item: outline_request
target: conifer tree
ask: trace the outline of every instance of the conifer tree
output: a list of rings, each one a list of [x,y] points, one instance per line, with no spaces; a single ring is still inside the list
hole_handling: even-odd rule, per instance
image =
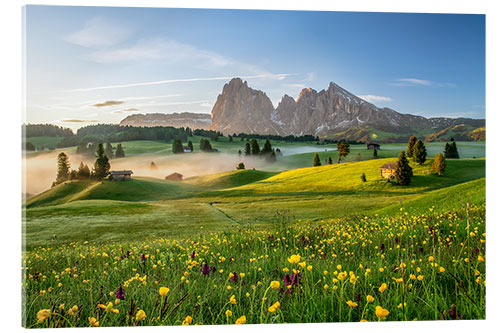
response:
[[[59,184],[69,179],[70,173],[70,165],[68,156],[63,152],[61,152],[58,156],[58,172],[56,178],[55,184]]]
[[[191,139],[188,143],[188,146],[192,153],[194,151],[194,147],[192,142]]]
[[[444,157],[447,158],[459,158],[458,150],[457,149],[456,144],[453,137],[450,139],[451,143],[446,143],[445,148],[445,153]]]
[[[245,156],[247,156],[251,155],[251,147],[249,143],[247,142],[245,145]]]
[[[446,166],[446,162],[441,152],[439,152],[439,153],[435,155],[434,161],[432,167],[434,171],[439,175],[437,176],[443,176]]]
[[[175,139],[172,146],[172,151],[175,155],[176,154],[184,153],[184,148],[180,139]]]
[[[327,162],[330,166],[333,162],[331,157],[329,155]]]
[[[402,185],[409,185],[411,182],[411,177],[413,174],[412,168],[409,164],[408,160],[407,160],[405,152],[402,150],[399,155],[398,159],[396,163],[395,178],[397,184]]]
[[[345,140],[341,140],[341,141],[337,143],[338,159],[338,163],[340,163],[342,158],[348,155],[350,151],[350,149],[349,142],[348,144]]]
[[[406,153],[409,159],[413,157],[413,149],[415,144],[417,140],[418,139],[414,136],[411,136],[408,143],[408,147]]]
[[[320,166],[321,166],[321,162],[319,156],[319,155],[317,152],[314,156],[313,163],[313,167]]]
[[[115,158],[120,158],[125,157],[125,154],[122,146],[121,143],[117,145],[116,153],[115,154]]]
[[[421,165],[422,164],[426,161],[426,158],[427,154],[426,149],[422,141],[420,140],[418,140],[413,147],[413,160],[417,163]]]
[[[251,147],[251,154],[255,156],[256,156],[260,155],[260,147],[256,139],[252,139],[250,143]]]
[[[158,170],[158,168],[156,164],[155,164],[153,160],[150,164],[150,165],[149,169],[152,170]]]
[[[104,152],[104,149],[102,143],[99,143],[97,148],[96,155],[96,160],[94,164],[94,170],[93,174],[96,180],[101,180],[107,177],[109,173],[110,168],[109,159]]]
[[[378,157],[377,149],[374,149],[373,153],[373,157],[376,158]]]
[[[113,149],[112,145],[108,142],[106,145],[105,149],[105,153],[108,158],[111,159],[113,158]]]
[[[274,150],[272,151],[271,152],[271,153],[265,155],[265,160],[270,163],[272,163],[276,162],[276,154]]]
[[[273,151],[272,146],[269,140],[266,140],[266,141],[263,148],[261,152],[262,155],[266,155],[271,153]]]
[[[242,162],[238,164],[236,168],[238,170],[244,170],[245,168],[244,162],[243,164]]]
[[[78,169],[78,179],[82,179],[81,180],[85,179],[89,179],[90,177],[90,170],[88,166],[86,164],[84,165],[82,161]]]

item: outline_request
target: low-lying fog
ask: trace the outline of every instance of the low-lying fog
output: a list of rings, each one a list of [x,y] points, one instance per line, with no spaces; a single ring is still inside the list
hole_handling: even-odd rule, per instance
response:
[[[185,179],[189,177],[235,170],[238,163],[244,162],[246,169],[256,168],[261,169],[267,165],[264,160],[250,157],[240,157],[237,155],[221,153],[187,153],[180,155],[174,155],[160,156],[157,154],[144,154],[128,157],[110,160],[111,170],[133,170],[133,176],[148,176],[163,179],[168,175],[174,172],[177,172],[183,175]],[[55,151],[53,152],[48,152],[38,156],[24,158],[25,166],[25,188],[23,192],[32,195],[40,193],[50,188],[57,175],[57,156],[61,151]],[[95,159],[72,153],[64,152],[68,155],[71,166],[71,169],[77,170],[82,161],[92,169]],[[159,168],[153,171],[150,167],[152,161]]]

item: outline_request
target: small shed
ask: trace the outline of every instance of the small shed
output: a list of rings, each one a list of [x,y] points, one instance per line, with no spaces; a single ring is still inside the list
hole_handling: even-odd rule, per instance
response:
[[[373,149],[380,150],[380,145],[376,143],[368,143],[367,145],[367,149]]]
[[[165,177],[165,180],[178,181],[182,181],[183,179],[183,175],[179,173],[175,172]]]
[[[112,180],[116,181],[119,180],[130,180],[133,173],[131,170],[122,170],[120,171],[110,171],[109,179]]]
[[[392,162],[389,162],[385,164],[380,168],[381,170],[381,177],[387,179],[393,179],[395,176],[396,167],[396,163]]]

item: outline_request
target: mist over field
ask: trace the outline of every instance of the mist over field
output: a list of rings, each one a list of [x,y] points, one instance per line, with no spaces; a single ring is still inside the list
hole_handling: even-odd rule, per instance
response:
[[[195,176],[235,170],[238,163],[243,162],[248,170],[253,168],[260,169],[268,165],[263,159],[245,156],[240,158],[238,155],[221,153],[189,153],[178,155],[169,155],[163,156],[156,154],[144,154],[128,157],[110,160],[111,170],[133,170],[133,176],[152,177],[162,179],[166,176],[174,172],[182,174],[184,179]],[[57,155],[61,152],[59,151],[45,153],[34,157],[24,157],[25,167],[25,171],[23,176],[25,185],[24,192],[30,195],[36,195],[50,188],[57,175]],[[81,162],[88,165],[91,170],[96,159],[87,156],[70,153],[65,151],[69,158],[71,169],[77,170]],[[156,171],[150,168],[151,162],[154,162],[157,167]]]

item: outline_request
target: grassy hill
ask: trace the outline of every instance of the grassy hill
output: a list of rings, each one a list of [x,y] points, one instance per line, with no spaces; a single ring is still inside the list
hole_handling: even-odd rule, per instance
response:
[[[269,172],[257,170],[238,170],[208,175],[205,175],[188,178],[182,183],[185,183],[195,185],[201,187],[213,189],[230,188],[244,185],[265,179],[277,174],[277,172]]]

